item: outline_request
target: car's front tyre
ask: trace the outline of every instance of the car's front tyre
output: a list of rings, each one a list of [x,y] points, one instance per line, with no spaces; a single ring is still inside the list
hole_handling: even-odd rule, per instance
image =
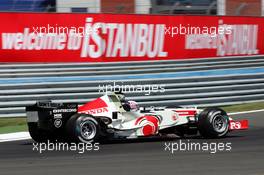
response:
[[[203,137],[208,138],[218,138],[226,136],[228,132],[229,128],[229,119],[226,112],[223,110],[219,108],[206,108],[205,110],[201,112],[198,116],[198,128],[199,132]]]

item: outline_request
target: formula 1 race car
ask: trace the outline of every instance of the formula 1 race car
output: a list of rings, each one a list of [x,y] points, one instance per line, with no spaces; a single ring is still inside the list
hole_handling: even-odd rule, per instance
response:
[[[226,136],[231,130],[248,129],[248,120],[235,121],[230,118],[225,111],[219,108],[214,108],[198,109],[195,107],[152,107],[148,109],[144,107],[140,108],[136,102],[126,100],[124,94],[112,92],[78,107],[78,104],[72,103],[37,102],[35,105],[26,107],[28,127],[31,137],[37,142],[44,142],[48,140],[59,139],[65,139],[70,141],[85,142],[96,142],[109,139],[125,139],[172,134],[176,134],[180,136],[189,135],[197,135],[198,133],[205,138],[218,138]]]

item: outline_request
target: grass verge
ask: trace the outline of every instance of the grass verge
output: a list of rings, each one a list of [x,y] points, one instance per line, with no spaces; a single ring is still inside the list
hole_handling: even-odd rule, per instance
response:
[[[28,127],[27,129],[26,118],[0,118],[0,134],[7,133],[17,132],[22,131],[27,131]]]
[[[246,111],[257,110],[264,109],[264,102],[258,102],[254,103],[250,103],[238,105],[234,105],[221,107],[223,109],[227,112],[229,113],[234,112],[241,112]]]
[[[26,118],[0,118],[0,134],[7,133],[17,132],[22,131],[27,131],[27,129]],[[258,102],[256,103],[251,103],[238,105],[234,105],[221,107],[223,109],[227,112],[229,113],[232,112],[238,112],[254,110],[264,109],[264,102]]]

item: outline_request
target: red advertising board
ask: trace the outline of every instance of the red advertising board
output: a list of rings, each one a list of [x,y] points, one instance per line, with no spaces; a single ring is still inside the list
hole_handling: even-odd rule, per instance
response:
[[[34,13],[0,13],[1,20],[0,29],[0,62],[101,62],[124,61],[153,60],[161,60],[193,58],[214,57],[230,56],[251,55],[258,55],[264,53],[263,37],[264,25],[264,18],[250,17],[197,16],[176,16],[154,15],[137,15],[103,14],[56,14]]]

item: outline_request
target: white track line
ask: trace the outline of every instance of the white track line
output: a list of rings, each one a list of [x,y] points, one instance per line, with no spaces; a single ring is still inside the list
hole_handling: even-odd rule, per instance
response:
[[[16,133],[0,134],[0,142],[6,142],[11,141],[24,140],[31,139],[30,134],[29,136],[29,132],[16,132]]]

